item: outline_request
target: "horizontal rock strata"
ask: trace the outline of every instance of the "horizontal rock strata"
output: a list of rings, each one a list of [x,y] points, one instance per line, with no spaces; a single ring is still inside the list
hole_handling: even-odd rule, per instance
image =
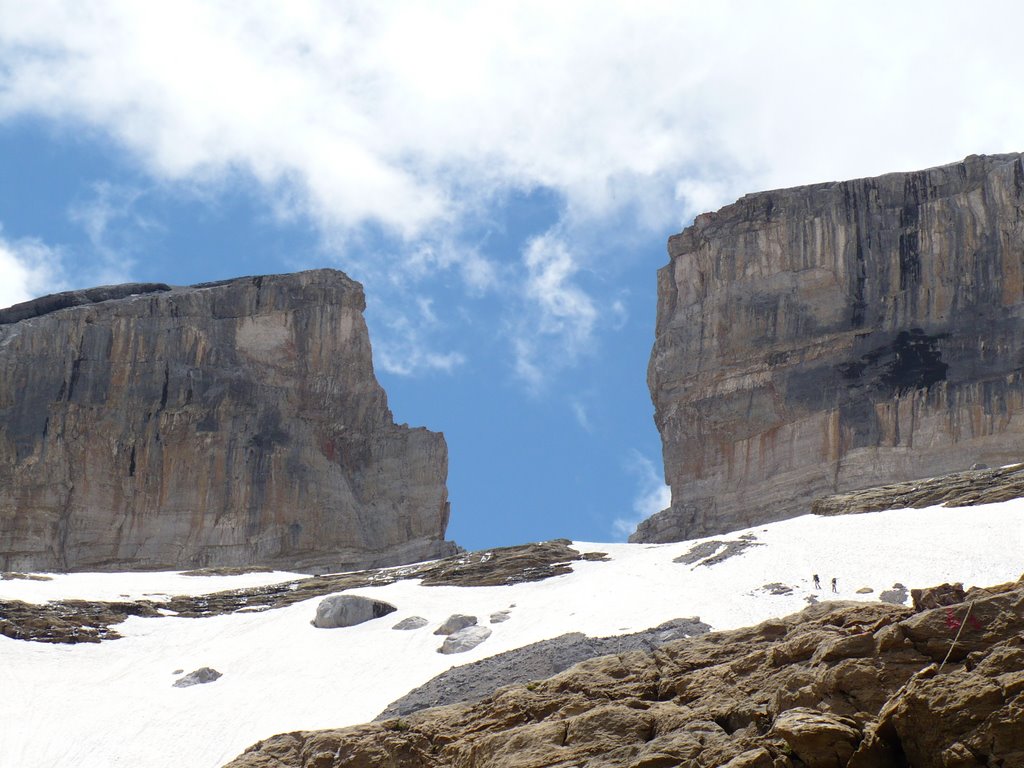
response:
[[[256,563],[303,570],[337,570],[422,560],[452,553],[455,546],[443,540],[448,518],[446,446],[442,435],[393,423],[386,398],[373,373],[362,287],[338,271],[322,270],[294,274],[244,278],[183,288],[154,284],[135,284],[59,294],[0,311],[0,570],[99,570],[233,566]]]
[[[932,506],[961,507],[1002,502],[1024,497],[1024,465],[1013,465],[997,469],[975,470],[932,478],[871,488],[843,494],[837,494],[814,500],[811,507],[813,513],[825,516],[862,513],[894,509],[923,508]]]
[[[1024,698],[1024,645],[1024,581],[967,595],[969,602],[921,612],[885,604],[832,603],[812,606],[800,614],[745,629],[670,642],[651,653],[636,651],[587,660],[547,680],[503,688],[481,701],[421,711],[399,719],[336,730],[289,733],[264,739],[229,764],[229,768],[365,768],[384,765],[400,768],[595,768],[691,766],[695,768],[933,768],[1024,765],[1024,732],[1019,723]]]
[[[699,215],[692,226],[669,240],[670,263],[659,272],[657,329],[648,378],[663,444],[666,479],[672,490],[672,507],[640,524],[634,541],[684,540],[804,514],[815,497],[967,469],[978,461],[995,467],[1021,460],[1024,441],[1024,159],[1018,154],[970,157],[962,162],[929,170],[748,195],[715,213]]]
[[[570,562],[603,558],[603,553],[580,553],[570,547],[567,539],[549,541],[454,555],[437,561],[398,567],[308,577],[265,586],[232,590],[195,596],[181,595],[162,601],[141,600],[128,602],[65,600],[50,601],[42,605],[0,598],[0,635],[17,640],[68,644],[119,639],[115,626],[131,615],[155,618],[166,615],[184,618],[203,618],[245,611],[272,610],[347,590],[382,586],[406,579],[419,580],[422,586],[457,586],[461,587],[502,586],[538,581],[573,571]],[[34,575],[5,573],[4,578],[47,578]]]

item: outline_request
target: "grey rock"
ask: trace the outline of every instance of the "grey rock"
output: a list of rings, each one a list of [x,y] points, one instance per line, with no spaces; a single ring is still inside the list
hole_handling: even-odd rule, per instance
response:
[[[419,616],[412,616],[404,619],[395,624],[391,629],[398,630],[415,630],[427,625],[428,623],[427,619]]]
[[[116,570],[261,565],[316,572],[338,571],[435,559],[458,551],[444,536],[449,512],[446,487],[447,451],[443,435],[394,423],[385,394],[374,376],[361,286],[335,269],[246,278],[184,288],[137,283],[59,294],[0,311],[0,571]]]
[[[503,610],[491,614],[489,619],[491,624],[502,623],[510,619],[510,614],[509,610]]]
[[[909,594],[907,587],[897,581],[890,590],[883,590],[879,595],[879,601],[897,605],[904,605],[907,601]]]
[[[696,617],[675,619],[648,630],[632,634],[593,639],[581,633],[571,633],[492,656],[486,659],[450,669],[389,705],[375,720],[403,717],[422,709],[485,698],[504,685],[521,684],[550,677],[584,660],[604,655],[625,653],[637,650],[650,651],[674,640],[708,633],[711,628]]]
[[[444,654],[455,654],[469,651],[481,644],[492,634],[492,630],[486,627],[477,625],[471,625],[460,629],[447,636],[438,652]]]
[[[222,677],[222,673],[210,667],[202,667],[180,678],[173,683],[173,687],[183,688],[199,684],[204,684],[212,682]]]
[[[462,629],[477,624],[477,617],[459,614],[453,614],[446,619],[444,623],[434,631],[434,635],[449,635]]]
[[[782,583],[776,582],[766,584],[761,587],[761,590],[776,596],[789,595],[793,593],[793,588]]]
[[[856,590],[856,594],[871,594],[875,591],[870,587],[862,587]]]
[[[747,534],[736,540],[715,540],[698,543],[685,553],[677,557],[672,561],[677,563],[692,564],[698,562],[702,566],[714,566],[742,553],[753,546],[763,546],[754,536]]]
[[[385,616],[397,610],[395,606],[385,602],[355,595],[343,595],[330,595],[319,602],[312,625],[318,628],[338,628],[352,626]]]
[[[641,523],[631,540],[645,542],[686,540],[804,514],[819,496],[962,470],[970,460],[998,467],[1019,460],[1024,421],[1008,415],[1024,412],[1024,372],[1018,352],[1024,347],[1024,216],[1024,155],[969,156],[962,162],[921,171],[747,195],[717,212],[699,215],[691,227],[669,240],[670,263],[659,272],[656,334],[648,375],[672,498],[671,507]]]

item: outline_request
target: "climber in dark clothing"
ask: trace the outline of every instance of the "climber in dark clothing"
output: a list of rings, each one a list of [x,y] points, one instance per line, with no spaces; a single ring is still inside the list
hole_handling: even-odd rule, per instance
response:
[[[831,583],[832,591],[833,593],[837,593],[837,578],[833,576]]]
[[[813,581],[815,589],[821,589],[820,582],[820,580],[818,574],[814,574],[813,577]]]

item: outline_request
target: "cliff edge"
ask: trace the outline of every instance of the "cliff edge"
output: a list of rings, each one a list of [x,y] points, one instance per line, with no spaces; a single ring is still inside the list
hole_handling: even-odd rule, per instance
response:
[[[717,212],[699,215],[692,226],[669,240],[670,263],[659,271],[656,338],[647,374],[672,497],[671,507],[642,522],[630,540],[653,542],[683,540],[807,513],[816,497],[872,486],[938,475],[983,463],[996,466],[1021,461],[1024,439],[1024,155],[969,156],[962,162],[922,171],[748,195]]]
[[[178,288],[160,284],[133,284],[57,294],[0,311],[0,570],[97,570],[181,568],[259,564],[299,570],[338,570],[415,561],[451,554],[457,548],[443,539],[448,520],[446,444],[441,434],[394,424],[384,392],[374,377],[362,287],[335,269],[248,278]]]

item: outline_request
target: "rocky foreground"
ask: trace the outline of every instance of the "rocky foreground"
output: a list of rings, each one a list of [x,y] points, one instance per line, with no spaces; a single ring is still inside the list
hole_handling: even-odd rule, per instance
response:
[[[768,621],[752,628],[674,641],[649,653],[637,651],[592,659],[545,680],[504,688],[481,701],[422,711],[402,718],[338,730],[282,734],[256,743],[227,768],[441,768],[569,768],[573,766],[780,768],[938,768],[1024,765],[1024,578],[1016,583],[966,593],[951,586],[914,595],[919,610],[882,603],[822,603],[787,618]]]

